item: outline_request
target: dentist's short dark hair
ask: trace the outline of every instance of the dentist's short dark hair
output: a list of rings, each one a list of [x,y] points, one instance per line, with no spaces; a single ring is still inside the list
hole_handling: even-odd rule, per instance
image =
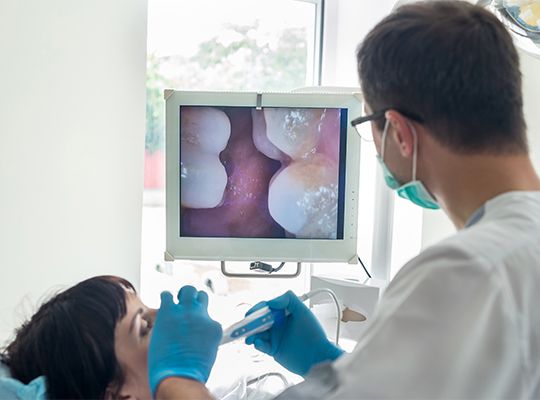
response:
[[[430,133],[442,144],[460,153],[489,153],[498,154],[527,152],[526,126],[523,113],[522,86],[518,54],[509,33],[500,21],[488,10],[462,1],[426,1],[402,6],[381,21],[367,36],[356,51],[360,81],[366,102],[375,111],[389,107],[419,115]],[[378,126],[381,130],[384,121],[377,121]]]

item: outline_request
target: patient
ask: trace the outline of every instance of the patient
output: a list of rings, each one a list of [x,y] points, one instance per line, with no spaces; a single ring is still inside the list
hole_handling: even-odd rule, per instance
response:
[[[47,398],[94,399],[131,398],[136,399],[151,398],[147,374],[147,351],[153,322],[157,310],[147,308],[139,299],[132,284],[122,278],[111,276],[98,276],[84,281],[58,294],[43,304],[35,314],[17,330],[16,337],[1,353],[1,361],[8,367],[12,377],[26,384],[40,376],[44,376],[47,381]]]

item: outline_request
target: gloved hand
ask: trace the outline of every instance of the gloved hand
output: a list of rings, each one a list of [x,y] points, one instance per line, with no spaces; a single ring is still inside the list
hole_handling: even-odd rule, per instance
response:
[[[167,377],[175,376],[189,378],[205,383],[207,380],[215,360],[219,344],[222,337],[222,329],[220,324],[210,318],[207,312],[208,296],[204,291],[197,291],[193,286],[183,286],[178,293],[178,304],[174,304],[172,293],[166,292],[161,293],[161,306],[157,314],[150,341],[148,353],[148,368],[150,387],[154,396],[160,382]]]
[[[256,349],[270,355],[279,363],[290,371],[303,376],[307,374],[313,365],[326,361],[334,361],[344,352],[329,341],[322,327],[314,315],[291,290],[271,301],[259,303],[249,310],[246,315],[250,314],[263,306],[268,305],[271,309],[287,311],[289,314],[282,323],[274,324],[271,329],[246,338],[246,345],[254,344]]]

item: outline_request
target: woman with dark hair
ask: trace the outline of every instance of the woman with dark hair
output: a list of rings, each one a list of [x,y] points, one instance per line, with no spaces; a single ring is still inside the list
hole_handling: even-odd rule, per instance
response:
[[[43,304],[35,314],[17,330],[15,339],[1,352],[1,361],[7,367],[12,378],[28,385],[40,377],[46,382],[46,398],[62,399],[152,398],[148,381],[147,353],[151,329],[157,310],[147,308],[138,297],[132,284],[122,278],[111,276],[98,276],[84,281],[58,294]]]

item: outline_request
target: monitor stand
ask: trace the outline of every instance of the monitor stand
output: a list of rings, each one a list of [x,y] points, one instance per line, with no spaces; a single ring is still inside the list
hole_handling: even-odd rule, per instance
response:
[[[277,270],[279,270],[282,265],[277,268],[273,268],[267,264],[259,261],[255,261],[250,264],[250,269],[259,271],[261,272],[249,273],[238,273],[227,271],[226,266],[226,261],[221,261],[221,270],[223,274],[227,277],[234,278],[294,278],[300,276],[302,262],[297,262],[297,267],[295,272],[291,274],[276,274]],[[273,269],[266,269],[265,266],[268,266]]]

